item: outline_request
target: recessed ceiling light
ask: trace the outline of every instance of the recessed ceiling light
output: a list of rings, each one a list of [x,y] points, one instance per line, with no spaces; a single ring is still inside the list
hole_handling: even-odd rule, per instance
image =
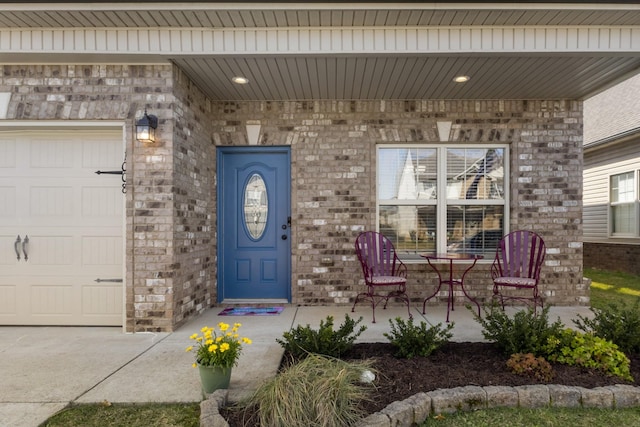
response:
[[[237,84],[246,84],[250,81],[246,78],[241,76],[236,76],[232,78],[232,81]]]
[[[462,75],[454,77],[453,81],[457,83],[462,83],[466,82],[470,80],[470,77],[466,75]]]

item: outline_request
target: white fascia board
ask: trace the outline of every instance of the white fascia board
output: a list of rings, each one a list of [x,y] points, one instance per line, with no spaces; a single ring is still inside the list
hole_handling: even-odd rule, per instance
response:
[[[400,54],[573,54],[591,53],[595,54],[640,53],[640,27],[632,26],[522,27],[398,27],[390,28],[368,27],[276,28],[176,29],[122,28],[100,29],[87,28],[63,29],[0,29],[0,62],[5,54],[24,55],[44,54],[103,55],[138,55],[137,62],[145,63],[145,55],[169,57],[223,55],[316,55]]]
[[[446,3],[434,2],[414,3],[392,2],[360,3],[267,3],[237,2],[205,3],[200,2],[126,3],[93,2],[81,3],[48,2],[34,3],[21,3],[0,4],[0,10],[14,11],[114,11],[153,10],[167,11],[178,10],[196,11],[201,10],[466,10],[470,9],[477,10],[589,10],[597,11],[608,10],[640,10],[640,4],[612,4],[607,2],[597,3],[481,3]]]

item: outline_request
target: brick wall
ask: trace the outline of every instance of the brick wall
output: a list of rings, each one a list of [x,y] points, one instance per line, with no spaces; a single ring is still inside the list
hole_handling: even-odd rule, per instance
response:
[[[212,226],[215,213],[214,193],[215,189],[215,152],[212,141],[211,105],[201,92],[179,69],[175,68],[174,87],[175,102],[174,106],[173,165],[174,169],[173,184],[173,237],[172,242],[175,252],[173,269],[175,273],[173,291],[174,304],[173,323],[177,326],[212,306],[215,301],[214,281],[216,269],[215,259],[215,231]]]
[[[584,266],[588,268],[593,268],[606,270],[623,272],[636,275],[640,275],[640,263],[637,261],[640,260],[640,245],[598,243],[584,242]]]
[[[582,207],[581,102],[566,101],[415,101],[210,102],[179,70],[171,66],[80,65],[64,66],[1,66],[0,91],[12,93],[7,120],[116,120],[127,124],[124,137],[127,142],[126,249],[126,330],[131,331],[169,331],[216,303],[215,183],[215,145],[247,145],[246,123],[261,123],[260,145],[290,145],[292,150],[292,292],[294,304],[348,304],[362,287],[361,274],[352,245],[359,231],[375,228],[375,156],[377,144],[438,142],[437,121],[452,121],[451,141],[511,144],[511,229],[530,228],[542,234],[549,248],[541,286],[549,304],[588,303],[588,288],[582,284]],[[145,107],[159,118],[159,145],[147,148],[132,140],[134,118],[140,117]],[[435,277],[425,264],[410,265],[409,291],[416,304],[433,291]],[[473,270],[469,283],[471,295],[483,300],[491,296],[487,263]]]
[[[588,304],[588,287],[582,283],[582,239],[581,216],[582,174],[581,134],[582,122],[581,102],[558,101],[346,101],[213,103],[214,115],[217,119],[214,139],[217,145],[245,145],[244,123],[257,120],[262,126],[260,145],[290,145],[292,149],[293,225],[293,302],[299,304],[348,304],[361,289],[361,273],[353,251],[353,242],[360,231],[375,228],[375,150],[377,144],[418,143],[438,143],[437,121],[453,121],[450,141],[508,143],[511,150],[511,229],[525,228],[535,230],[543,236],[549,249],[542,275],[542,291],[549,304]],[[416,303],[433,291],[435,276],[425,264],[410,265],[409,292]],[[491,286],[487,261],[473,271],[470,277],[470,293],[482,300],[489,299]]]
[[[200,92],[170,65],[142,65],[138,66],[116,65],[13,65],[1,67],[0,91],[12,93],[7,116],[7,120],[112,121],[125,123],[123,136],[127,142],[126,249],[125,327],[129,331],[167,331],[211,305],[211,256],[211,216],[212,154],[207,104]],[[146,147],[134,141],[133,126],[135,119],[141,117],[145,107],[159,118],[158,146]]]

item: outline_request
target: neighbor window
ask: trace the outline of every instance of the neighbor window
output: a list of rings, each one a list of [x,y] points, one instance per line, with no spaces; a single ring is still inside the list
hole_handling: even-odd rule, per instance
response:
[[[508,186],[505,170],[507,150],[505,146],[484,146],[440,146],[386,146],[378,148],[377,191],[378,211],[378,230],[393,241],[398,252],[404,259],[419,258],[421,253],[470,252],[485,255],[493,254],[499,240],[505,232],[504,218],[508,216],[506,198]]]
[[[638,198],[635,172],[628,172],[610,176],[610,228],[612,236],[627,237],[636,237],[638,233]]]

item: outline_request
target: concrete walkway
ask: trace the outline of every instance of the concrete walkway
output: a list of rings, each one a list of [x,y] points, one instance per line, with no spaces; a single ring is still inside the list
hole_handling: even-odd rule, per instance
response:
[[[363,316],[362,324],[368,328],[358,339],[362,342],[387,342],[382,333],[389,332],[389,319],[397,317],[408,319],[406,308],[400,307],[376,310],[377,324],[371,324],[371,310],[363,304],[352,314],[349,307],[301,307],[289,306],[278,316],[249,316],[233,317],[216,315],[223,309],[214,308],[172,333],[147,333],[125,334],[120,327],[0,327],[0,427],[35,427],[71,403],[92,403],[106,401],[117,403],[167,402],[200,402],[203,398],[197,370],[192,368],[193,354],[184,351],[190,343],[189,336],[204,326],[215,326],[218,322],[241,323],[240,334],[252,338],[253,344],[245,347],[238,366],[233,370],[229,394],[230,401],[237,400],[253,391],[263,380],[275,375],[284,349],[275,340],[295,325],[311,325],[314,329],[329,315],[333,316],[335,328],[342,324],[346,313],[355,319]],[[451,315],[450,320],[455,324],[453,341],[483,341],[480,327],[468,310],[460,305]],[[578,314],[587,315],[591,313],[587,307],[553,307],[550,311],[550,320],[555,321],[559,316],[566,326],[573,326],[572,320]],[[425,321],[431,324],[444,323],[446,316],[446,307],[428,307],[425,317],[414,307],[412,312],[416,324]]]

